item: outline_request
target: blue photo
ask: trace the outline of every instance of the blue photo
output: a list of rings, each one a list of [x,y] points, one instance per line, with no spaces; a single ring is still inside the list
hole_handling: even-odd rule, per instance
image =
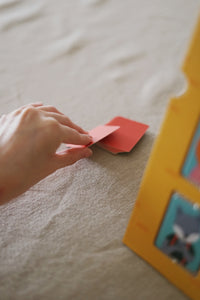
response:
[[[182,171],[182,175],[187,178],[193,183],[199,186],[200,186],[200,123],[199,123],[191,143]]]
[[[198,272],[200,265],[200,210],[198,206],[186,200],[181,196],[175,192],[172,196],[162,224],[156,240],[155,245],[164,253],[168,256],[175,262],[189,271],[194,272]]]

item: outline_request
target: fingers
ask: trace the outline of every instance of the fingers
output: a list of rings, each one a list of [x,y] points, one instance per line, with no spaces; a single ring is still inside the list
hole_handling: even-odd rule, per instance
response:
[[[62,144],[63,143],[65,143],[79,145],[87,145],[91,143],[92,141],[92,136],[91,138],[88,134],[84,134],[80,133],[75,129],[62,125],[60,125],[61,135]]]
[[[38,107],[42,107],[43,105],[43,103],[41,102],[34,102],[36,103],[31,103],[27,105],[29,106]],[[26,106],[25,105],[25,107],[26,107]]]
[[[38,108],[43,111],[55,113],[61,115],[65,115],[62,113],[56,108],[54,106],[48,105],[44,106],[44,105]]]
[[[70,118],[69,118],[59,111],[58,109],[53,106],[49,106],[51,105],[47,106],[38,106],[38,109],[47,113],[48,115],[49,116],[55,118],[56,120],[62,124],[72,128],[76,130],[81,133],[86,133],[88,132],[82,129],[82,128],[71,121]]]
[[[88,148],[85,148],[81,149],[74,149],[66,150],[55,154],[55,168],[57,169],[62,168],[66,166],[71,165],[77,161],[81,159],[90,157],[92,154],[92,150]]]
[[[46,112],[46,115],[47,117],[51,117],[55,119],[61,124],[69,127],[74,129],[80,133],[85,134],[87,134],[87,132],[77,125],[72,122],[68,117],[63,114],[59,114],[54,112]]]
[[[79,126],[74,123],[68,118],[68,125],[66,126],[70,126],[69,127],[74,129],[78,131],[78,132],[83,134],[87,134],[87,131],[86,131]]]
[[[44,105],[40,102],[36,102],[34,103],[30,103],[20,107],[15,110],[11,112],[11,114],[16,115],[16,116],[22,113],[25,109],[30,108],[36,108],[41,107]]]
[[[25,105],[19,108],[22,109],[29,107],[33,107],[37,108],[38,107],[42,107],[43,105],[44,104],[40,102],[36,102],[34,103],[30,103]]]
[[[77,131],[82,134],[87,134],[87,131],[84,130],[79,126],[74,123],[66,116],[58,110],[58,109],[51,105],[45,106],[40,102],[34,102],[36,103],[31,103],[23,106],[15,112],[18,113],[19,113],[25,109],[31,107],[35,108],[40,111],[41,111],[46,114],[47,117],[51,117],[55,119],[61,124],[69,127],[76,130]]]
[[[79,126],[74,123],[68,118],[68,125],[66,125],[76,130],[80,133],[87,134],[87,131],[84,130]]]

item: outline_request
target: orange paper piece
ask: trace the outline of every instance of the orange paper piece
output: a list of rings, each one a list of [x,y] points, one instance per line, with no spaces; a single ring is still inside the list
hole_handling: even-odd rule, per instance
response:
[[[142,137],[146,131],[149,127],[148,125],[131,120],[120,116],[118,116],[113,119],[105,125],[116,125],[120,126],[120,129],[114,132],[99,142],[98,145],[103,148],[115,154],[122,152],[130,152],[131,150],[137,143]]]
[[[109,135],[120,128],[120,126],[101,125],[100,125],[95,128],[89,131],[88,133],[93,139],[92,143],[90,143],[87,147],[92,145],[96,143],[102,139]],[[67,144],[66,146],[69,148],[81,148],[86,147],[85,145],[81,145]]]

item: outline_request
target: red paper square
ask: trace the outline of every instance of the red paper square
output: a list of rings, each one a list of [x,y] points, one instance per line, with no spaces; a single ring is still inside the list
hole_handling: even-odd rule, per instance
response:
[[[142,137],[146,131],[149,127],[148,125],[141,123],[122,117],[118,116],[113,119],[105,125],[111,125],[120,126],[120,128],[119,129],[100,141],[98,144],[101,147],[115,154],[122,152],[129,152],[137,143]]]
[[[100,125],[95,128],[91,130],[88,132],[91,137],[92,135],[93,141],[93,142],[88,145],[87,144],[87,147],[90,146],[96,143],[102,139],[109,135],[115,131],[119,129],[119,126],[118,126]],[[86,147],[85,145],[77,145],[71,144],[67,144],[65,145],[69,148],[82,148]]]

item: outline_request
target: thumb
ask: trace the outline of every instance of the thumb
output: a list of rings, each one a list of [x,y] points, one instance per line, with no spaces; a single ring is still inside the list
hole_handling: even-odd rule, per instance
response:
[[[71,165],[77,161],[83,158],[87,158],[91,156],[92,154],[92,150],[86,147],[87,148],[69,149],[56,153],[55,157],[56,161],[56,169],[62,168],[66,166]]]

